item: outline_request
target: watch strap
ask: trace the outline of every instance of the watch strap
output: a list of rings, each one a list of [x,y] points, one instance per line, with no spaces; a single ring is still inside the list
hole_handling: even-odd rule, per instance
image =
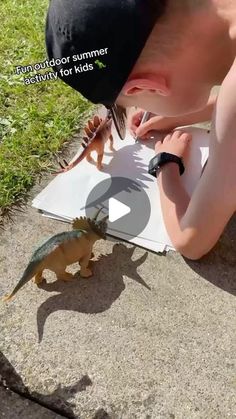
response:
[[[149,164],[149,168],[148,172],[155,177],[156,177],[156,173],[158,169],[171,162],[178,164],[179,168],[180,175],[184,174],[185,168],[182,159],[180,157],[170,153],[162,152],[158,154],[152,159],[151,160]]]

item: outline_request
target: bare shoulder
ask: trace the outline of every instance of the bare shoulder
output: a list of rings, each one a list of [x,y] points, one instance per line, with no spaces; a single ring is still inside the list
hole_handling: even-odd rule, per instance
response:
[[[235,83],[236,81],[236,56],[235,59],[228,73],[225,78],[223,83],[222,86],[225,86],[229,84],[227,83]]]
[[[224,148],[231,145],[236,147],[236,86],[236,58],[233,64],[223,82],[221,86],[217,102],[216,107],[215,113],[213,121],[213,134],[215,135],[218,145],[224,144]]]
[[[217,176],[218,181],[212,183],[211,187],[221,189],[226,193],[227,197],[225,200],[224,205],[228,205],[226,203],[227,200],[229,205],[235,205],[235,211],[236,209],[236,59],[233,64],[221,86],[218,98],[214,115],[211,134],[214,138],[212,142],[211,142],[208,165],[208,174],[214,174],[214,180]]]

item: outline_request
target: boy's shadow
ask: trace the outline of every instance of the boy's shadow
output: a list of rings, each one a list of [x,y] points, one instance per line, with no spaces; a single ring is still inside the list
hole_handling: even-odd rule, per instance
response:
[[[60,293],[49,298],[38,308],[37,319],[39,342],[42,341],[44,325],[48,316],[52,313],[59,310],[64,310],[75,311],[83,313],[99,313],[107,310],[120,295],[125,288],[123,277],[125,275],[141,284],[150,290],[150,288],[137,272],[137,268],[144,263],[148,256],[147,252],[138,259],[134,261],[131,259],[134,252],[135,247],[131,248],[127,248],[124,244],[114,244],[112,253],[105,256],[100,256],[99,260],[94,263],[93,271],[94,276],[88,279],[82,278],[75,278],[75,280],[67,283],[60,281],[56,281],[52,283],[42,283],[40,287],[49,292],[59,291]]]

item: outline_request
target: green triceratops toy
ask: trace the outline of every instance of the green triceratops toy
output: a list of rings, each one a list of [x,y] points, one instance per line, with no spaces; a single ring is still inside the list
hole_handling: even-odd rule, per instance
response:
[[[54,272],[59,280],[68,281],[74,278],[73,274],[66,272],[66,267],[72,263],[79,262],[81,268],[80,273],[81,277],[88,277],[92,276],[92,272],[89,268],[89,260],[93,257],[92,250],[94,244],[97,240],[106,239],[107,223],[108,216],[105,217],[98,221],[98,216],[102,208],[95,214],[93,219],[83,217],[77,218],[72,221],[73,230],[60,233],[53,236],[40,246],[33,254],[20,280],[10,295],[4,297],[4,301],[10,300],[28,281],[34,277],[34,283],[39,284],[44,280],[43,275],[43,270],[48,269]]]

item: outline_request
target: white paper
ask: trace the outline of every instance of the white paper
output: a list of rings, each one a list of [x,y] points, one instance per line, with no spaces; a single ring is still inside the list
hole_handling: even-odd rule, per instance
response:
[[[154,141],[140,142],[136,143],[131,135],[127,134],[126,139],[122,142],[113,129],[114,145],[116,150],[113,154],[106,145],[103,163],[105,168],[101,171],[97,170],[96,166],[84,160],[71,170],[55,177],[51,183],[40,193],[36,196],[31,205],[43,211],[46,216],[64,221],[69,221],[78,216],[85,215],[85,206],[87,198],[92,189],[100,182],[106,179],[111,179],[112,176],[129,178],[139,184],[140,188],[144,188],[149,198],[151,207],[151,214],[146,228],[136,237],[135,231],[114,231],[109,227],[108,234],[130,242],[146,248],[155,252],[161,252],[174,248],[164,226],[159,197],[159,193],[156,180],[147,173],[149,160],[155,155],[154,145],[158,138],[158,133]],[[191,196],[201,175],[202,168],[207,160],[209,149],[209,134],[206,130],[194,127],[185,127],[184,130],[191,132],[193,136],[188,159],[185,163],[185,172],[182,178],[185,187],[190,196]],[[81,147],[73,160],[81,153],[82,149]],[[136,194],[141,192],[133,191],[134,199]],[[96,157],[96,152],[92,157]]]

